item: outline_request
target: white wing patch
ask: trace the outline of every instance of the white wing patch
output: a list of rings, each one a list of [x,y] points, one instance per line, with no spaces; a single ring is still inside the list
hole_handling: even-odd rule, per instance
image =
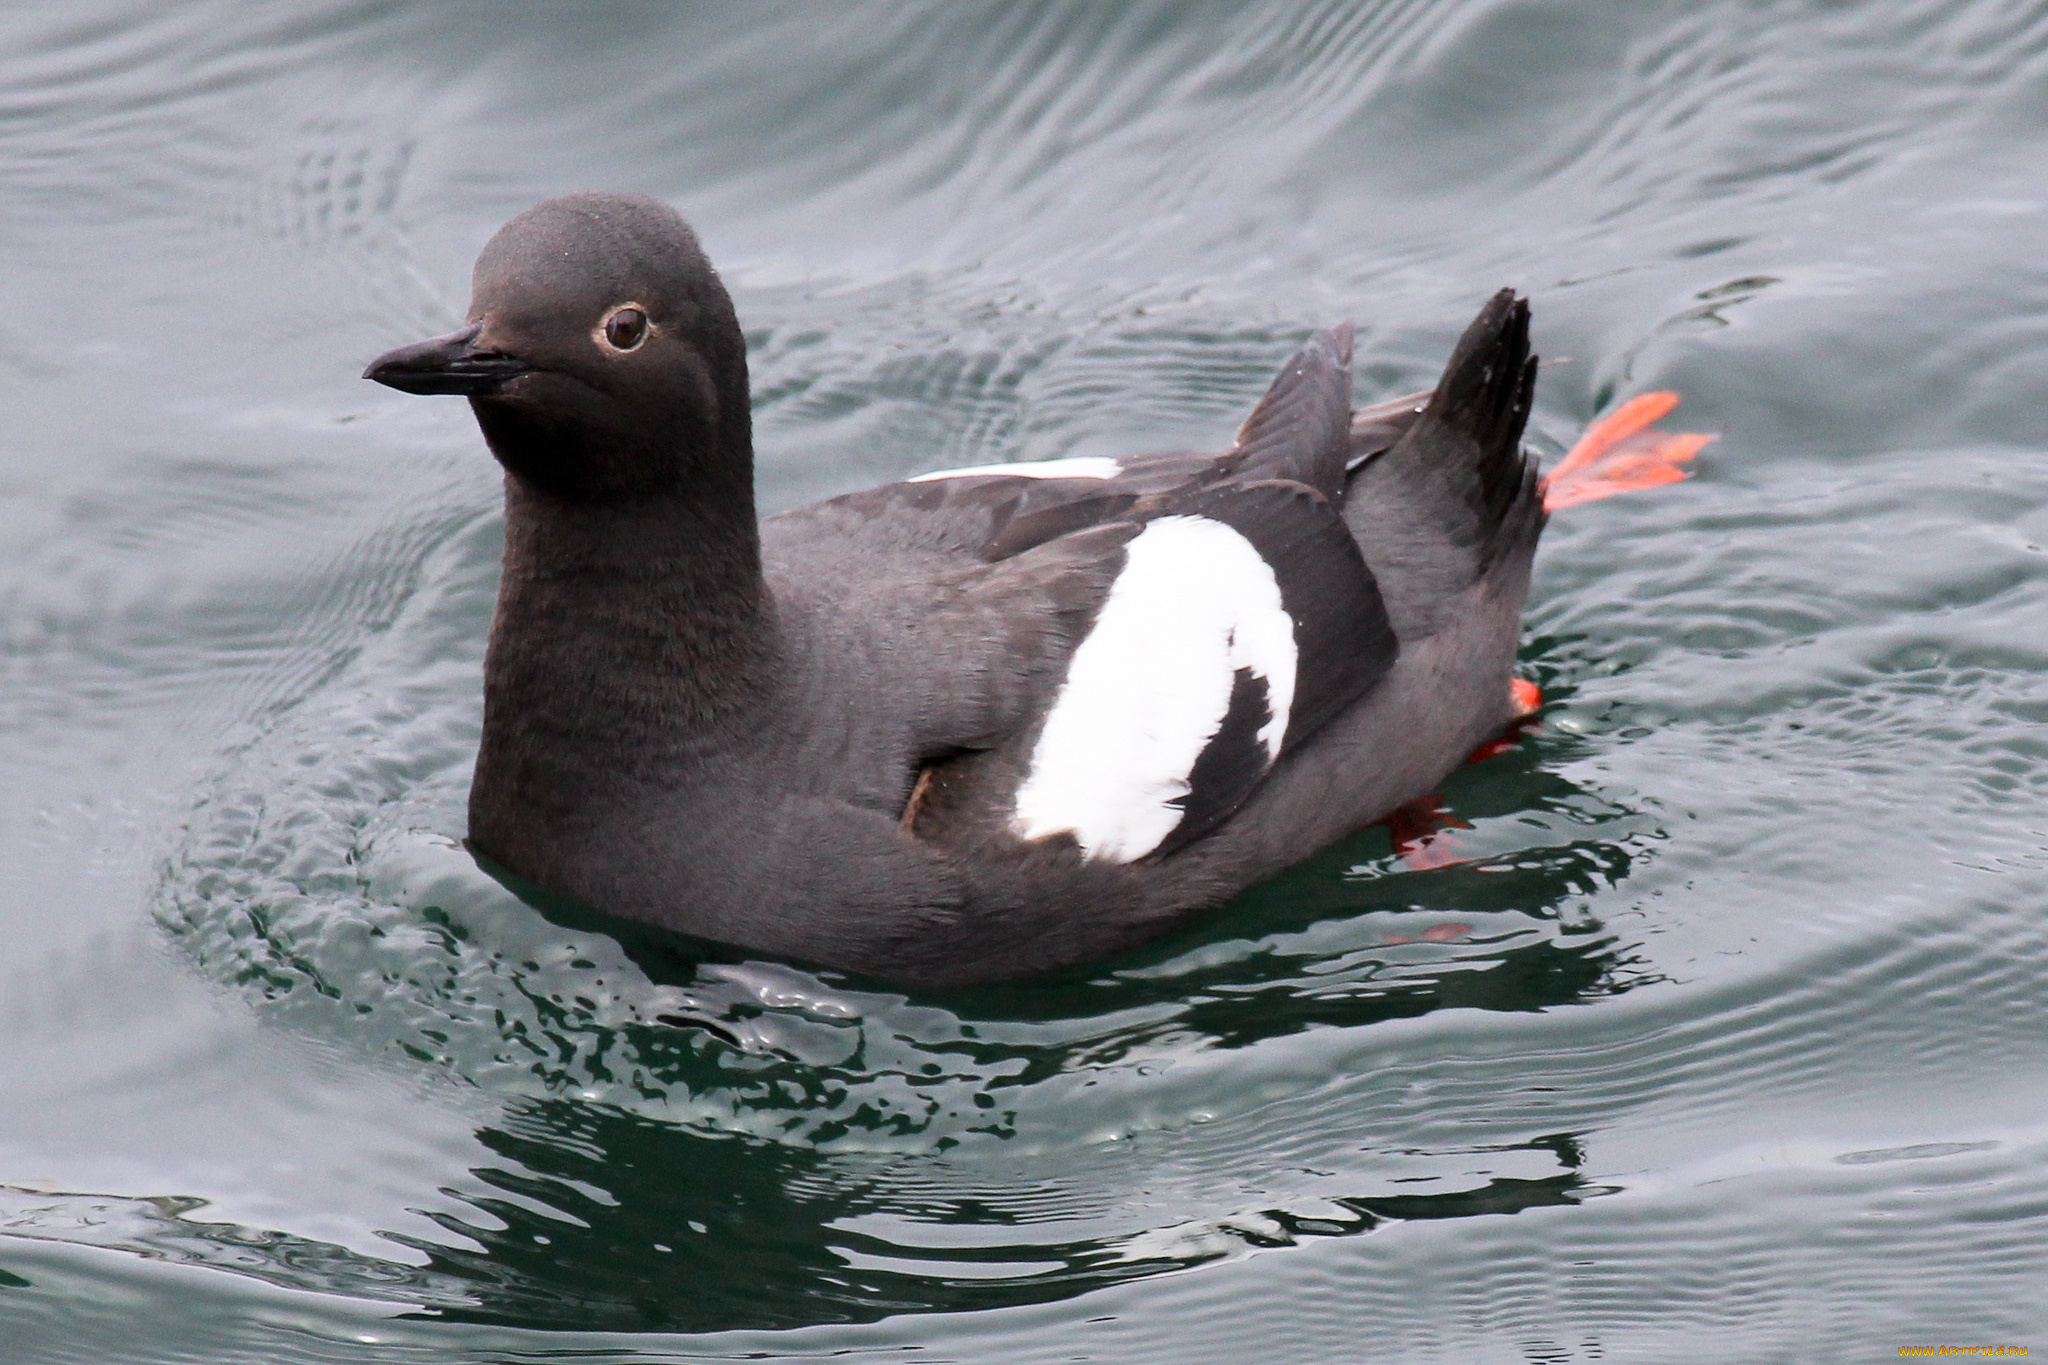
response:
[[[1089,858],[1128,863],[1154,850],[1178,825],[1193,766],[1226,717],[1237,669],[1247,668],[1265,679],[1270,718],[1257,735],[1271,759],[1281,751],[1294,692],[1297,659],[1294,630],[1273,571],[1244,536],[1222,522],[1195,516],[1167,516],[1152,522],[1127,544],[1127,563],[1112,585],[1092,630],[1076,649],[1032,755],[1029,773],[1017,792],[1013,832],[1027,841],[1070,832]]]
[[[1094,456],[1031,462],[987,465],[929,472],[911,478],[906,482],[921,482],[952,478],[997,475],[1042,479],[1066,478],[1111,479],[1121,472],[1121,465],[1114,458]]]

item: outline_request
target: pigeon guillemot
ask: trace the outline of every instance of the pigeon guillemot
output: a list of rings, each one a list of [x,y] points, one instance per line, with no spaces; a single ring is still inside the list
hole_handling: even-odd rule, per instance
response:
[[[1149,939],[1417,797],[1515,717],[1510,673],[1545,497],[1520,443],[1535,377],[1525,302],[1502,290],[1466,330],[1433,392],[1352,412],[1349,327],[1319,333],[1285,366],[1225,453],[1070,459],[942,471],[756,519],[746,349],[729,295],[681,217],[647,197],[584,193],[546,201],[505,225],[479,257],[467,325],[379,358],[366,376],[409,393],[465,395],[506,477],[506,547],[485,669],[484,729],[469,803],[472,846],[515,873],[598,910],[732,945],[910,984],[956,985],[1019,977],[1095,958]]]

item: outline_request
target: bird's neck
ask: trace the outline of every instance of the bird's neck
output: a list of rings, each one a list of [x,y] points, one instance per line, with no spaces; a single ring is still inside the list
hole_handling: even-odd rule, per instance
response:
[[[758,525],[748,482],[720,491],[599,503],[564,500],[508,474],[503,574],[485,669],[484,751],[479,764],[480,782],[493,761],[515,761],[525,770],[554,756],[593,755],[609,766],[669,768],[693,755],[725,749],[754,728],[774,667],[773,605],[762,576]]]

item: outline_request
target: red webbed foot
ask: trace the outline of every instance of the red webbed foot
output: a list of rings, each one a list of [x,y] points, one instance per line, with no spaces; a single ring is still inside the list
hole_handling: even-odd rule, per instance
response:
[[[1537,685],[1526,679],[1510,679],[1509,690],[1513,719],[1502,735],[1479,746],[1467,756],[1465,763],[1477,763],[1515,750],[1523,736],[1539,723],[1535,716],[1542,706],[1542,695]]]
[[[1427,794],[1396,808],[1380,821],[1388,828],[1395,853],[1411,871],[1431,870],[1462,862],[1459,843],[1445,831],[1473,827],[1451,815],[1438,794]],[[1514,750],[1523,734],[1536,725],[1543,694],[1535,683],[1519,678],[1509,680],[1509,701],[1514,718],[1504,735],[1479,747],[1467,757],[1468,764]]]
[[[1431,926],[1416,935],[1396,930],[1384,933],[1382,943],[1397,945],[1418,942],[1438,943],[1455,941],[1471,932],[1471,926],[1463,923],[1446,921]]]
[[[1390,812],[1381,822],[1388,828],[1395,853],[1410,870],[1423,871],[1454,865],[1461,860],[1458,842],[1445,832],[1451,829],[1471,829],[1470,825],[1451,815],[1438,795],[1428,794],[1414,799]]]
[[[1544,507],[1548,512],[1624,492],[1680,481],[1689,476],[1681,467],[1716,437],[1710,434],[1661,432],[1652,425],[1675,409],[1681,400],[1675,392],[1659,391],[1637,395],[1592,425],[1543,483]]]

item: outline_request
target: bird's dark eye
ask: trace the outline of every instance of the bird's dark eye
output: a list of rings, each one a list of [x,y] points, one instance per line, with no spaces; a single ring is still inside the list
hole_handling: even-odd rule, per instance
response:
[[[617,350],[628,351],[635,349],[645,338],[648,328],[648,320],[646,314],[638,308],[627,307],[615,311],[604,324],[605,339]]]

